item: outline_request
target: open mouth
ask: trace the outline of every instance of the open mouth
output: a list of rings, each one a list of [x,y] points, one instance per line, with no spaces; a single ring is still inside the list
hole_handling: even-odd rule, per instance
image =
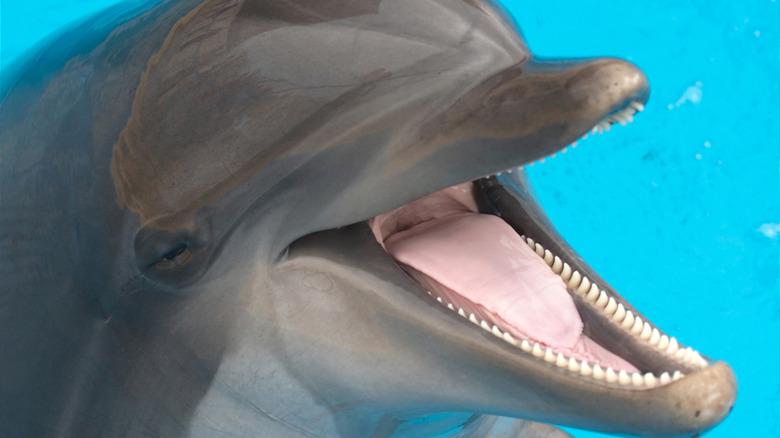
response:
[[[525,186],[523,169],[515,169],[445,189],[370,219],[370,224],[376,238],[388,252],[431,297],[446,308],[515,347],[520,354],[527,354],[566,373],[627,388],[644,389],[667,384],[708,366],[708,361],[692,348],[683,346],[648,321],[583,262],[541,218],[543,214]],[[608,131],[613,123],[628,124],[643,107],[641,101],[633,101],[595,124],[590,133]]]

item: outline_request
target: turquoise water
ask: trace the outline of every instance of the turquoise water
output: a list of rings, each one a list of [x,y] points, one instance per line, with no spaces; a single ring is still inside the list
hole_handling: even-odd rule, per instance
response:
[[[780,43],[780,3],[771,0],[735,1],[637,2],[568,0],[543,2],[511,1],[503,2],[519,23],[531,49],[538,55],[574,57],[608,55],[632,60],[646,72],[652,87],[650,102],[634,123],[580,143],[577,148],[529,169],[540,199],[559,230],[595,268],[655,323],[705,354],[729,362],[738,374],[740,393],[733,413],[708,437],[780,437],[780,131]],[[35,2],[0,0],[0,65],[3,69],[26,49],[58,28],[117,2],[100,0],[39,0]],[[571,431],[577,438],[604,436],[580,431]]]
[[[725,422],[707,436],[716,437],[780,437],[780,306],[778,226],[780,220],[779,55],[780,6],[774,1],[677,1],[629,2],[606,0],[597,2],[569,1],[545,2],[544,7],[519,1],[510,6],[533,52],[550,56],[612,55],[631,60],[646,72],[651,86],[650,102],[634,123],[589,139],[573,150],[529,171],[543,205],[564,236],[601,274],[652,321],[709,356],[727,361],[736,371],[740,389],[735,408]],[[577,432],[576,437],[602,436]]]

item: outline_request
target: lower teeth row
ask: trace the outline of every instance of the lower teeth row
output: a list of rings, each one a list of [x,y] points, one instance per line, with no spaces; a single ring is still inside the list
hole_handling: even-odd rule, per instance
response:
[[[589,303],[602,313],[624,329],[652,346],[658,351],[689,366],[703,368],[709,365],[707,361],[696,351],[689,347],[681,348],[677,340],[673,337],[661,334],[657,328],[653,328],[649,323],[634,315],[632,311],[626,309],[607,293],[571,267],[532,239],[525,236],[520,236],[542,258],[555,274],[559,275],[567,285],[569,289]]]
[[[428,290],[428,294],[435,298],[438,302],[487,331],[524,351],[559,367],[598,380],[625,385],[632,385],[636,387],[652,387],[669,383],[685,376],[680,371],[676,371],[672,374],[665,372],[659,376],[649,373],[642,374],[637,372],[629,373],[623,370],[617,371],[610,367],[604,368],[597,364],[590,364],[585,360],[579,360],[572,358],[568,358],[561,353],[554,353],[551,349],[533,341],[515,339],[512,335],[485,321],[479,321],[473,313],[467,314],[462,307],[456,310],[454,305],[446,302],[440,297],[436,297]]]

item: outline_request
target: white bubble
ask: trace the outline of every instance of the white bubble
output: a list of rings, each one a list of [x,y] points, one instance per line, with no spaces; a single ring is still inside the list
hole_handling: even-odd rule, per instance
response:
[[[687,102],[691,102],[695,105],[700,103],[703,94],[702,90],[702,86],[701,82],[697,82],[694,86],[688,87],[679,100],[675,104],[675,106],[679,107]]]
[[[767,237],[771,239],[777,238],[780,233],[780,224],[776,223],[765,223],[760,226],[757,230],[763,234]]]

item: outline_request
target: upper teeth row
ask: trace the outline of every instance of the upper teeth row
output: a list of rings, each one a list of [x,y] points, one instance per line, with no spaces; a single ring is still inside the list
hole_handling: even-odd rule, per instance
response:
[[[708,365],[707,361],[696,351],[689,347],[683,349],[676,339],[660,333],[658,329],[653,327],[647,322],[634,314],[600,288],[560,259],[531,238],[521,236],[534,251],[542,258],[555,274],[559,275],[567,285],[569,289],[584,299],[621,327],[638,337],[661,352],[691,366],[704,368]]]
[[[644,105],[638,101],[632,101],[630,104],[617,112],[606,117],[590,130],[590,134],[602,133],[610,130],[610,126],[615,123],[618,123],[624,126],[633,121],[633,116],[637,113],[643,111]]]
[[[618,383],[624,385],[632,385],[636,387],[652,387],[678,380],[684,376],[680,371],[676,371],[672,374],[665,372],[658,376],[648,372],[644,374],[637,372],[629,373],[624,370],[615,371],[611,366],[604,368],[597,364],[590,364],[585,360],[578,360],[574,358],[568,358],[561,353],[554,353],[550,348],[542,346],[540,343],[523,339],[517,341],[509,332],[504,332],[495,325],[490,324],[484,320],[478,320],[474,313],[467,314],[463,308],[456,309],[452,303],[447,303],[440,297],[436,297],[428,290],[429,295],[436,298],[438,302],[487,331],[511,344],[536,357],[557,366],[582,375],[611,383]]]
[[[599,134],[610,130],[612,124],[618,123],[624,126],[633,121],[633,118],[635,114],[644,110],[644,105],[638,101],[633,101],[617,112],[607,116],[599,122],[588,132],[583,135],[581,139],[585,139],[589,135]],[[544,163],[546,157],[543,157],[527,164],[532,167],[536,162]],[[575,141],[569,145],[573,148],[577,146],[577,141]],[[560,150],[561,153],[566,153],[568,146]],[[556,154],[555,152],[548,156],[551,158],[555,158]],[[511,173],[510,169],[507,173]]]

